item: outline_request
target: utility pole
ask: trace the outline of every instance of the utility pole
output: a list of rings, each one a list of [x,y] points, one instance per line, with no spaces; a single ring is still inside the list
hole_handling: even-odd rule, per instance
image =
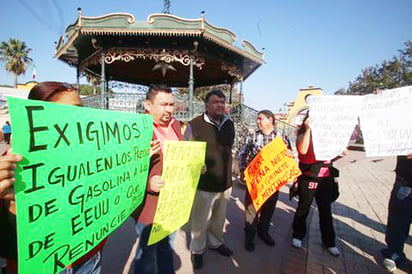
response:
[[[170,0],[164,0],[164,7],[162,13],[166,14],[170,14]]]

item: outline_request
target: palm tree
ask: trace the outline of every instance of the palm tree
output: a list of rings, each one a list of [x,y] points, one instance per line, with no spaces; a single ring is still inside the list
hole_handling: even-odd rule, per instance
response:
[[[17,87],[17,77],[20,75],[25,73],[28,65],[32,64],[32,59],[28,56],[32,49],[27,47],[26,43],[14,38],[10,38],[9,41],[3,41],[0,46],[0,61],[5,63],[5,69],[10,72],[14,73],[14,87]]]

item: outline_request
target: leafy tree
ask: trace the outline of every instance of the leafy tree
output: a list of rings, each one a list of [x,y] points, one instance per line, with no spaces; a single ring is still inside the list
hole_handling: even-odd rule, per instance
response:
[[[228,103],[230,99],[230,93],[232,93],[231,96],[231,101],[232,105],[236,105],[240,104],[240,100],[244,100],[241,97],[237,87],[231,87],[231,85],[226,84],[223,84],[219,85],[215,85],[211,86],[199,87],[195,88],[194,93],[194,97],[202,101],[203,101],[206,95],[210,90],[215,89],[220,89],[225,94],[227,101]],[[188,88],[178,88],[176,93],[183,94],[187,94],[188,92]]]
[[[337,94],[364,94],[373,93],[375,90],[384,88],[389,89],[405,86],[412,85],[412,41],[407,41],[405,44],[406,48],[399,51],[399,56],[394,56],[389,60],[384,60],[381,65],[377,65],[365,68],[355,81],[349,83],[348,89],[341,88],[334,93]]]
[[[95,87],[91,85],[87,85],[81,84],[80,87],[80,95],[90,95],[99,94],[100,92],[100,87]]]
[[[95,86],[91,85],[80,84],[80,95],[87,95],[85,96],[91,95],[100,94],[100,90],[101,90],[99,86]],[[109,93],[113,93],[113,90],[109,88],[107,92]]]
[[[17,87],[17,77],[20,75],[25,73],[28,66],[32,63],[32,59],[28,56],[32,49],[28,48],[26,43],[14,38],[11,38],[7,41],[3,41],[0,46],[0,61],[5,63],[5,67],[6,71],[12,72],[14,75],[14,87]]]

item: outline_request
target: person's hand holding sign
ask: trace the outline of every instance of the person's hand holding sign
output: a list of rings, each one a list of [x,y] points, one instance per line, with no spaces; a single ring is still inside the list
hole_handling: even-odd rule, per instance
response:
[[[150,146],[151,144],[150,151],[150,157],[151,157],[156,154],[158,154],[161,148],[160,143],[160,141],[158,140],[153,140],[155,141],[151,141]]]
[[[148,189],[149,191],[158,193],[164,185],[164,183],[160,175],[155,175],[149,179]]]
[[[8,155],[1,156],[0,159],[0,199],[3,199],[14,200],[14,191],[13,186],[15,182],[16,179],[14,177],[15,174],[14,169],[17,167],[15,163],[20,161],[22,160],[22,156],[15,154],[6,154]]]

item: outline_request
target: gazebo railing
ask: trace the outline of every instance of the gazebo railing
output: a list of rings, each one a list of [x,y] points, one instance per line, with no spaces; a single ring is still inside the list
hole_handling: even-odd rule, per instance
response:
[[[135,93],[105,93],[104,96],[99,95],[95,95],[82,98],[83,105],[88,107],[113,110],[132,113],[144,113],[144,101],[146,96],[144,92],[137,92]],[[236,137],[233,149],[236,156],[243,143],[244,143],[249,132],[253,132],[257,129],[256,120],[258,111],[244,104],[242,105],[235,105],[230,108],[230,114],[235,124]],[[175,94],[175,111],[174,116],[178,121],[187,122],[190,120],[188,106],[188,95],[184,94]],[[296,138],[296,131],[295,127],[282,121],[276,120],[276,129],[279,133],[288,137],[291,142],[294,142]],[[194,116],[197,116],[204,112],[204,103],[198,99],[194,99]],[[102,98],[104,98],[104,102],[102,102]]]
[[[144,113],[144,101],[146,96],[144,92],[139,92],[135,93],[106,93],[102,96],[101,94],[81,98],[84,106],[89,107],[103,109],[113,110],[132,113]],[[178,120],[185,122],[187,122],[190,120],[188,108],[188,95],[184,94],[175,94],[175,110],[174,117]],[[204,103],[199,100],[194,99],[194,114],[195,116],[199,115],[204,112]],[[104,101],[101,99],[104,98]]]

